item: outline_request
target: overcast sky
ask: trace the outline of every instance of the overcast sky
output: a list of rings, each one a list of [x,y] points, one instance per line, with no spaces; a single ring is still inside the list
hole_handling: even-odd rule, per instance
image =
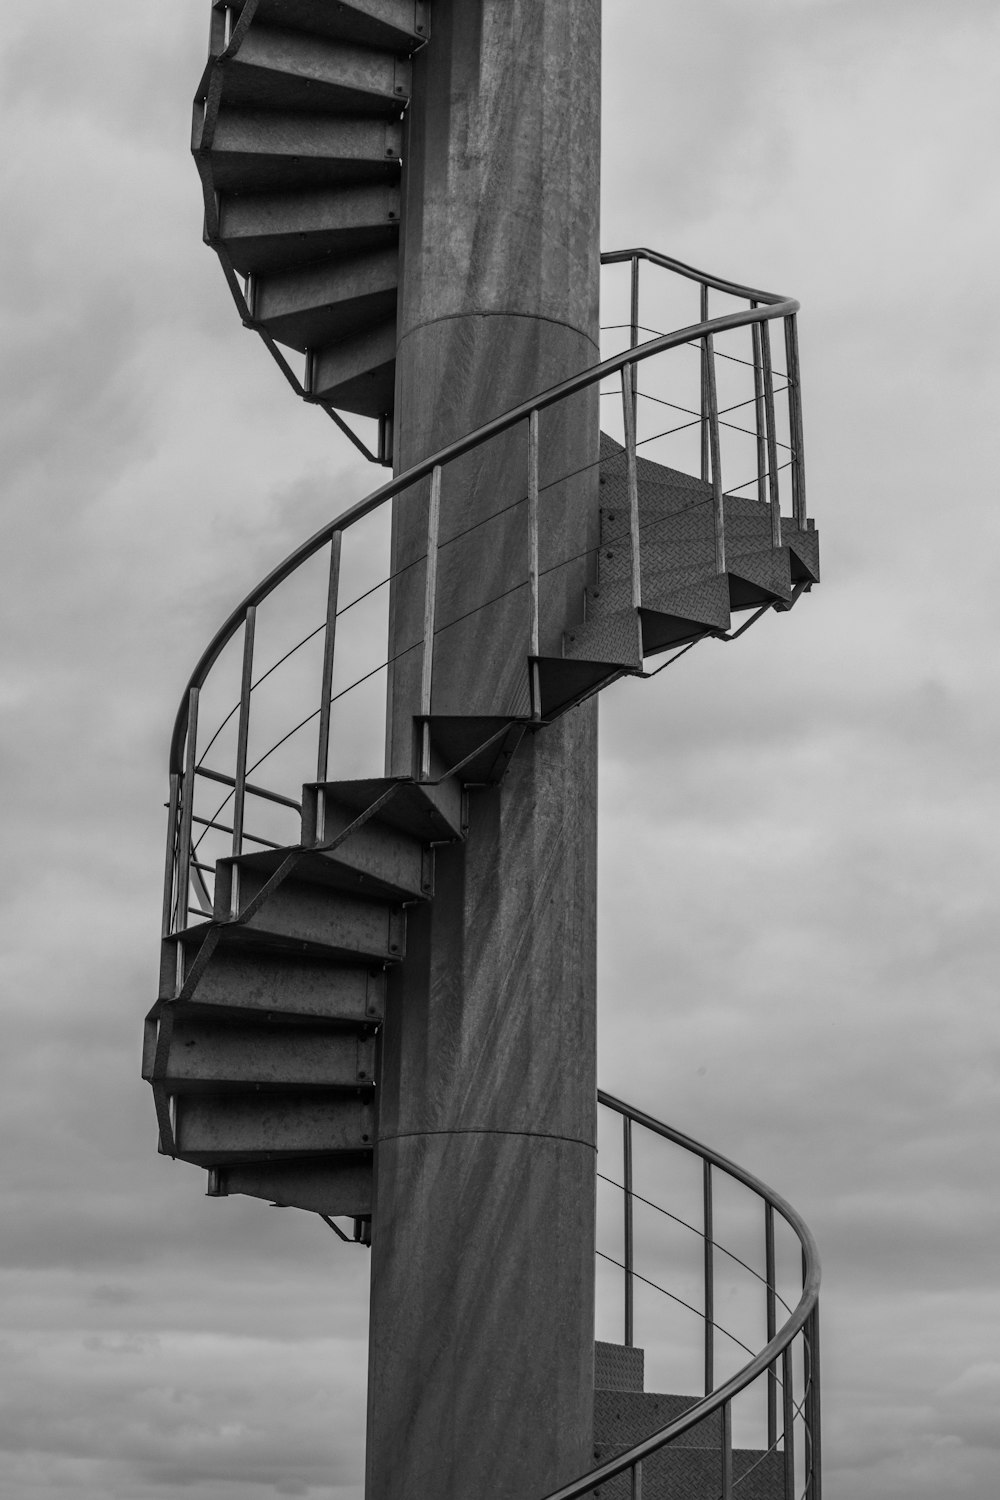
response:
[[[606,0],[604,248],[638,243],[800,299],[810,506],[822,534],[824,583],[788,617],[768,617],[733,648],[707,643],[652,683],[622,683],[602,700],[601,875],[602,1085],[746,1163],[803,1211],[824,1252],[827,1500],[936,1500],[994,1492],[1000,1439],[997,940],[998,308],[998,139],[1000,12],[987,0]],[[208,11],[202,0],[5,0],[2,48],[2,359],[4,832],[0,1409],[2,1500],[221,1500],[281,1494],[356,1500],[362,1459],[367,1269],[363,1252],[340,1246],[319,1219],[247,1200],[207,1201],[198,1170],[157,1158],[151,1101],[138,1076],[140,1022],[155,990],[167,737],[180,689],[205,640],[241,592],[302,537],[378,482],[321,414],[296,404],[259,344],[240,328],[214,258],[200,243],[200,194],[187,149],[190,98],[203,61]]]

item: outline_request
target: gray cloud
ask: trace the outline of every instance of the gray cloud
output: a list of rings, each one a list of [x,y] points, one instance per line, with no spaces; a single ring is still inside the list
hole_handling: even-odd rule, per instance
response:
[[[735,646],[705,644],[651,684],[621,684],[602,702],[602,1084],[748,1164],[804,1211],[825,1253],[828,1494],[894,1500],[989,1493],[995,1468],[997,1210],[988,1170],[997,1127],[996,589],[996,202],[987,195],[996,130],[994,5],[911,3],[902,31],[898,3],[773,0],[675,7],[619,0],[606,8],[604,245],[642,243],[801,297],[810,499],[821,530],[825,583],[787,618],[768,617]],[[320,415],[297,407],[262,350],[240,329],[200,230],[199,191],[186,153],[189,101],[204,57],[205,8],[106,0],[100,9],[9,0],[3,56],[5,251],[0,382],[6,534],[0,715],[7,857],[2,878],[4,1219],[0,1235],[0,1439],[7,1493],[39,1500],[233,1500],[249,1493],[360,1495],[368,1264],[313,1217],[203,1196],[200,1174],[156,1157],[152,1111],[137,1074],[139,1023],[154,991],[166,738],[185,677],[207,637],[244,589],[299,540],[374,484]],[[663,1363],[694,1343],[651,1299],[643,1338]],[[618,1287],[606,1277],[599,1314],[612,1330]]]

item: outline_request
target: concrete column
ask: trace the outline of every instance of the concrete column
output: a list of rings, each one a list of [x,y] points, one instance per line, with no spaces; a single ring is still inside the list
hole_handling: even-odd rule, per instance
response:
[[[596,707],[591,702],[525,739],[502,785],[471,792],[467,842],[438,851],[435,901],[410,913],[406,964],[391,988],[384,1034],[374,1213],[367,1500],[457,1500],[488,1492],[493,1500],[528,1500],[592,1464],[595,1073]],[[597,358],[600,0],[435,0],[432,43],[418,56],[407,150],[396,408],[397,465],[404,466]],[[526,432],[501,439],[448,474],[442,496],[441,541],[465,534],[441,553],[432,714],[498,717],[527,710]],[[597,525],[597,408],[590,395],[542,419],[542,566],[551,568],[543,597],[542,652],[559,655],[562,630],[578,619]],[[419,712],[419,652],[405,650],[421,633],[426,495],[403,495],[394,516],[394,568],[399,570],[391,607],[391,652],[402,652],[391,679],[388,765],[396,773],[413,770],[413,716]]]

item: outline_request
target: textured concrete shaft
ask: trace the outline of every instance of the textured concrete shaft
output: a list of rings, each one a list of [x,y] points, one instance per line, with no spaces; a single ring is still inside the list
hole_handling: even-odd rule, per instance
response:
[[[525,1500],[585,1470],[592,1462],[595,1037],[596,709],[590,703],[524,740],[502,786],[471,791],[467,843],[439,850],[435,900],[410,912],[407,961],[388,998],[376,1158],[368,1441],[367,1500],[457,1500],[488,1492],[496,1500]],[[433,39],[417,59],[407,155],[396,405],[396,460],[400,468],[594,360],[597,341],[600,0],[435,0]],[[528,628],[525,430],[471,456],[444,478],[441,541],[466,533],[440,553],[432,713],[445,716],[500,715],[527,710]],[[560,655],[562,630],[578,616],[597,519],[597,411],[590,396],[542,419],[541,566],[550,568],[542,601],[542,654]],[[391,607],[392,652],[401,652],[421,634],[426,495],[403,495],[394,517],[394,567],[418,563],[396,580]],[[398,660],[390,689],[389,769],[413,770],[413,716],[419,713],[419,650]]]

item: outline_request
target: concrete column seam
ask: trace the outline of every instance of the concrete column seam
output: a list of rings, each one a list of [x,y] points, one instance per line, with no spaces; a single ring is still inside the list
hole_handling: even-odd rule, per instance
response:
[[[471,310],[437,316],[411,325],[397,342],[397,354],[405,341],[418,331],[446,321],[463,320],[476,317],[487,318],[499,317],[504,318],[514,318],[547,323],[554,327],[566,329],[584,338],[599,355],[600,351],[599,343],[585,329],[564,320],[547,317],[543,314],[514,311],[503,309],[471,309]]]
[[[378,1145],[389,1141],[430,1136],[448,1136],[480,1134],[541,1139],[549,1139],[583,1146],[596,1151],[596,1143],[581,1138],[562,1135],[550,1132],[523,1130],[500,1130],[484,1127],[472,1127],[461,1129],[408,1131],[378,1137]]]

